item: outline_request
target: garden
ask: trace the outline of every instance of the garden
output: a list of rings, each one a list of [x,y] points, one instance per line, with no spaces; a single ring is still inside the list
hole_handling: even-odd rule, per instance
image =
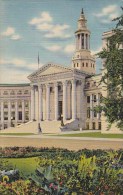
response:
[[[115,150],[91,150],[85,149],[77,151],[71,151],[66,149],[52,148],[44,148],[22,147],[12,147],[7,148],[0,148],[0,194],[3,195],[123,195],[123,150],[113,151]]]

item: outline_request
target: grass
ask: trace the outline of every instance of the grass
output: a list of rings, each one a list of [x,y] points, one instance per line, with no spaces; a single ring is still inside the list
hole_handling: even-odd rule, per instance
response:
[[[12,135],[17,136],[22,136],[35,135],[32,133],[0,133],[0,135],[9,135],[14,136]]]
[[[71,137],[84,137],[99,138],[118,138],[123,139],[123,134],[102,134],[99,132],[90,132],[92,133],[89,132],[87,133],[83,133],[69,134],[63,134],[58,136]]]
[[[6,164],[6,167],[10,167],[9,166],[15,169],[15,168],[19,170],[20,174],[24,174],[22,175],[27,176],[33,174],[34,174],[35,171],[38,166],[39,158],[40,157],[32,157],[28,158],[4,158],[6,159],[0,158],[0,161]]]

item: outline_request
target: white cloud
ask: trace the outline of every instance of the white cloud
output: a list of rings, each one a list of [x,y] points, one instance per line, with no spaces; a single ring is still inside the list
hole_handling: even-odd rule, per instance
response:
[[[2,33],[2,36],[7,37],[8,37],[13,40],[17,40],[21,39],[21,36],[20,35],[15,33],[15,28],[11,27],[9,27],[6,29],[7,30]]]
[[[53,23],[53,19],[49,13],[50,12],[42,12],[40,16],[38,17],[33,18],[29,23],[31,25],[35,26],[36,29],[40,31],[43,31],[44,33],[44,37],[49,38],[67,38],[71,37],[71,34],[66,31],[71,27],[69,25],[65,24],[55,24]]]
[[[70,44],[66,46],[65,45],[64,52],[70,54],[74,52],[75,50],[75,45],[74,44]]]
[[[17,40],[21,39],[21,36],[17,34],[15,34],[10,38],[13,40]]]
[[[29,63],[23,59],[15,58],[11,59],[0,59],[0,72],[1,74],[0,79],[0,83],[18,83],[29,82],[29,80],[27,78],[28,75],[34,71],[38,69],[38,65],[34,63]],[[44,64],[40,63],[40,67],[41,66]],[[7,74],[8,72],[9,70],[9,74]]]
[[[102,8],[102,9],[99,13],[95,13],[92,15],[94,15],[98,18],[100,18],[100,22],[103,23],[107,24],[111,22],[111,20],[112,20],[117,17],[118,17],[119,14],[118,7],[117,5],[109,5],[106,7]]]
[[[14,34],[15,34],[15,29],[11,27],[8,27],[5,32],[2,33],[3,36],[10,36]]]
[[[32,25],[36,25],[40,24],[44,22],[52,22],[53,19],[52,18],[48,12],[42,12],[39,17],[36,17],[32,19],[32,20],[28,23]]]
[[[45,48],[48,50],[54,52],[59,52],[67,54],[72,54],[75,50],[75,45],[73,44],[69,44],[65,46],[55,45],[49,46]]]
[[[45,48],[48,49],[50,51],[57,52],[55,51],[59,51],[63,48],[61,46],[57,45],[53,45]]]

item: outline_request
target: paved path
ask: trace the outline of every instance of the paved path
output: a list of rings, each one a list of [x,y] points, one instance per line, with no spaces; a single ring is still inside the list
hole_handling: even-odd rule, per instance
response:
[[[123,140],[121,139],[110,139],[94,138],[90,138],[80,137],[82,138],[64,137],[47,136],[41,135],[36,135],[32,136],[20,136],[22,137],[16,136],[0,136],[0,146],[3,147],[7,147],[18,146],[22,147],[26,146],[41,147],[53,147],[62,148],[66,148],[70,150],[77,150],[85,148],[90,149],[118,149],[122,148],[123,150]]]

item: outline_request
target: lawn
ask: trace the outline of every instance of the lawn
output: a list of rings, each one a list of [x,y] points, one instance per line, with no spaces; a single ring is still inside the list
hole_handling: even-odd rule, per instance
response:
[[[38,165],[39,159],[38,157],[31,157],[29,158],[1,158],[0,161],[1,159],[1,163],[2,161],[5,162],[7,168],[7,166],[9,166],[13,168],[14,169],[18,169],[22,175],[27,176],[31,174],[35,174],[34,173]]]
[[[58,136],[71,137],[84,137],[99,138],[118,138],[123,139],[123,134],[102,134],[99,132],[90,132],[92,133],[89,132],[87,133],[83,133],[69,134],[63,134]]]

